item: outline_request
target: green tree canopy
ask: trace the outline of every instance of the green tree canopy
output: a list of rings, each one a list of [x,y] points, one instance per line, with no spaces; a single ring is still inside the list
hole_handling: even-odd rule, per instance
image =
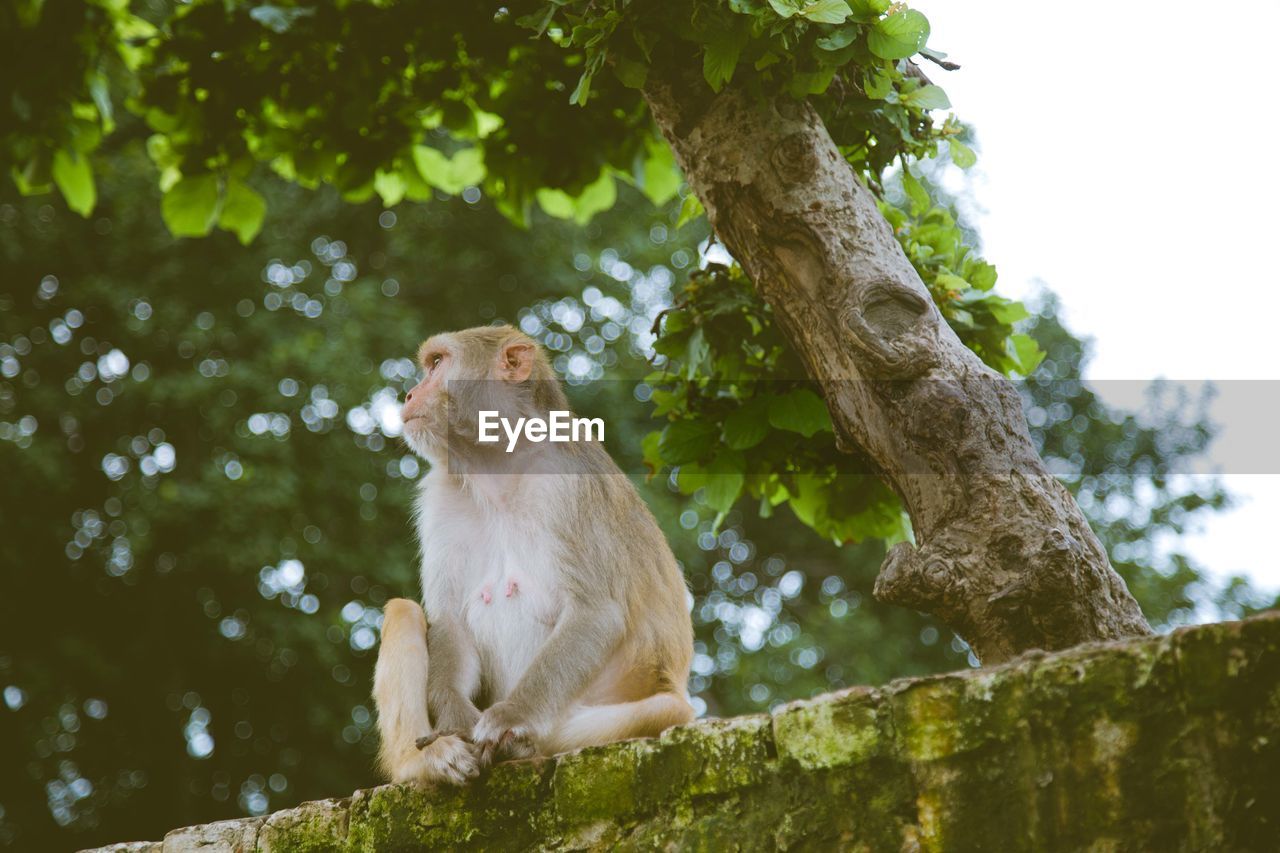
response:
[[[615,179],[633,183],[660,204],[679,188],[670,151],[657,135],[639,90],[657,53],[691,50],[701,54],[706,85],[715,92],[733,78],[815,99],[849,161],[873,183],[896,157],[930,155],[947,139],[956,162],[970,166],[974,158],[953,121],[936,128],[928,111],[950,106],[944,92],[902,61],[926,49],[929,25],[922,13],[880,0],[792,2],[682,0],[653,8],[627,0],[448,5],[356,0],[331,4],[210,2],[132,6],[125,0],[19,0],[3,13],[6,127],[0,149],[19,190],[36,193],[57,185],[73,208],[87,215],[95,201],[92,158],[125,109],[145,119],[149,152],[159,171],[166,223],[178,235],[204,234],[217,225],[250,240],[261,225],[264,200],[244,180],[258,163],[303,186],[333,185],[349,200],[425,200],[433,188],[454,194],[478,184],[507,216],[523,223],[535,202],[554,215],[586,217],[613,204]]]
[[[237,2],[131,7],[127,2],[22,1],[2,29],[15,40],[7,59],[13,122],[2,140],[12,179],[23,193],[60,190],[71,208],[89,217],[97,195],[92,162],[109,135],[143,136],[161,188],[160,214],[174,236],[199,236],[221,227],[249,243],[262,227],[268,204],[254,185],[263,168],[303,187],[333,186],[349,203],[378,198],[385,206],[480,190],[509,220],[526,225],[532,208],[582,223],[614,204],[620,183],[635,185],[651,202],[663,206],[681,191],[681,176],[638,91],[657,52],[700,51],[708,93],[733,79],[758,88],[780,87],[817,105],[841,151],[864,181],[877,189],[897,162],[906,203],[882,209],[948,322],[987,363],[1002,373],[1028,375],[1042,357],[1033,339],[1012,327],[1028,315],[1023,305],[995,294],[996,268],[976,255],[950,212],[934,205],[907,165],[911,158],[930,157],[945,143],[952,161],[967,169],[975,159],[955,119],[936,125],[929,112],[950,106],[945,94],[907,60],[918,53],[946,63],[926,46],[929,25],[921,13],[884,2],[679,2],[654,10],[633,3],[519,3],[495,9],[467,4],[436,10],[397,1],[314,5]],[[709,276],[665,322],[655,410],[672,422],[645,444],[651,467],[681,466],[680,483],[692,490],[710,470],[714,503],[725,512],[746,495],[766,509],[784,502],[821,535],[839,541],[904,537],[908,528],[891,491],[868,474],[870,469],[835,450],[798,446],[788,437],[833,429],[815,389],[802,387],[803,367],[737,266]],[[700,213],[698,200],[685,190],[679,225]],[[61,72],[52,76],[21,73],[56,56]],[[758,383],[775,381],[778,395],[754,395]]]

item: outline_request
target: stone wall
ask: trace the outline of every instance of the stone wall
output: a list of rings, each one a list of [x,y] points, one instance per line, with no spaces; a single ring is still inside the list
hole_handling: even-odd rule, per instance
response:
[[[1280,849],[1280,612],[1250,620],[1186,628],[1161,637],[1080,647],[1063,653],[1027,655],[1003,666],[844,691],[781,707],[775,713],[691,724],[654,739],[625,742],[550,759],[503,764],[465,791],[386,786],[254,818],[174,830],[163,841],[102,848],[115,851],[273,851],[461,849],[746,849],[1175,851]]]

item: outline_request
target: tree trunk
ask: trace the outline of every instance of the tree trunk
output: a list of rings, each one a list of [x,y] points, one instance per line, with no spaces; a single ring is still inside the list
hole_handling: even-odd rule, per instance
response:
[[[1142,614],[1068,491],[1048,472],[1031,443],[1017,390],[963,345],[941,316],[870,194],[838,151],[815,109],[786,95],[763,97],[729,87],[714,95],[698,75],[654,67],[644,93],[652,113],[721,240],[750,276],[825,394],[841,448],[861,450],[900,497],[911,518],[917,544],[895,544],[883,563],[874,589],[877,599],[934,614],[967,640],[984,663],[995,663],[1032,648],[1051,649],[1151,632]]]

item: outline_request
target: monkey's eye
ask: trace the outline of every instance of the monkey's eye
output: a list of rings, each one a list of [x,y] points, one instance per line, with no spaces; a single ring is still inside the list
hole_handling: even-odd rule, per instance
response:
[[[430,357],[430,367],[433,369],[439,365],[442,360],[442,354],[436,354]]]

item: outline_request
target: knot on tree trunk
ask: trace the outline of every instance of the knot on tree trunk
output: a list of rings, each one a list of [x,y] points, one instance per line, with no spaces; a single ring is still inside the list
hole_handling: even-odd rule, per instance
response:
[[[873,590],[875,597],[881,601],[937,614],[950,621],[943,613],[952,611],[963,597],[965,582],[962,574],[957,570],[956,559],[959,555],[941,553],[939,549],[927,545],[918,549],[910,543],[900,541],[890,549],[882,565]]]
[[[908,379],[921,376],[939,364],[939,353],[931,341],[935,317],[926,298],[915,290],[895,281],[886,279],[854,284],[847,291],[852,298],[844,317],[845,324],[867,360],[865,375],[885,379]]]
[[[967,518],[931,535],[929,541],[917,547],[900,542],[887,553],[873,591],[879,601],[933,613],[968,640],[984,663],[999,662],[1026,648],[1063,649],[1091,639],[1104,632],[1126,633],[1098,622],[1090,614],[1089,604],[1106,577],[1092,569],[1086,547],[1063,527],[1037,530],[1026,525],[1026,519],[1006,518],[990,536],[977,533],[979,519]]]
[[[816,158],[811,139],[804,134],[796,133],[785,137],[773,150],[771,160],[778,177],[785,182],[797,182],[813,172],[816,166]]]

